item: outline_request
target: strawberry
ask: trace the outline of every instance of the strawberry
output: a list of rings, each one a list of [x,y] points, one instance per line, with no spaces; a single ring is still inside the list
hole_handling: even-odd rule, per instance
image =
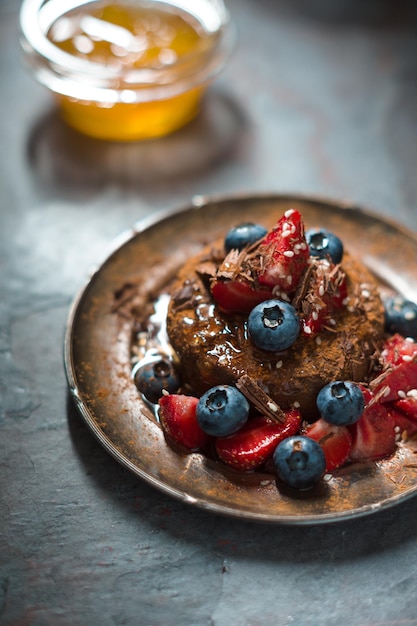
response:
[[[212,294],[220,309],[229,313],[235,312],[248,313],[258,304],[271,298],[273,293],[269,290],[261,289],[255,289],[250,283],[241,279],[237,280],[216,281],[212,286]]]
[[[199,399],[192,396],[188,396],[180,394],[168,394],[162,396],[159,401],[159,412],[160,422],[164,432],[167,435],[178,444],[188,450],[198,450],[204,447],[210,439],[208,435],[202,431],[197,421],[196,414],[196,410]]]
[[[277,423],[264,416],[251,418],[236,434],[226,437],[216,439],[215,446],[219,458],[226,464],[238,470],[243,471],[255,470],[264,464],[272,455],[279,442],[299,431],[301,423],[301,413],[294,409],[286,412],[286,419],[284,423]]]
[[[410,417],[407,413],[408,408],[400,405],[405,401],[401,400],[398,402],[386,407],[394,421],[395,429],[402,439],[405,438],[405,439],[413,437],[417,434],[417,415],[414,417]],[[404,411],[401,409],[405,408]]]
[[[259,275],[259,283],[270,288],[278,288],[284,292],[292,292],[296,289],[301,277],[307,268],[310,253],[305,237],[303,220],[299,211],[290,208],[280,219],[275,226],[265,237],[259,245],[258,252],[263,260]]]
[[[218,269],[217,274],[211,282],[211,292],[215,301],[222,310],[227,313],[239,312],[248,313],[258,304],[273,297],[278,297],[288,301],[296,289],[302,275],[308,267],[309,249],[305,239],[303,221],[299,212],[291,209],[285,213],[272,230],[259,242],[240,251],[232,249],[228,254]]]
[[[417,434],[417,391],[415,395],[408,395],[406,397],[386,405],[394,421],[395,425],[401,434],[406,433],[406,438],[414,436]]]
[[[352,446],[352,437],[347,426],[332,425],[321,418],[315,422],[307,426],[304,430],[304,434],[319,443],[323,449],[326,461],[326,471],[329,472],[343,465],[348,460]]]
[[[394,409],[401,412],[409,418],[417,423],[417,391],[416,394],[411,395],[407,395],[406,397],[396,401],[393,405]]]
[[[362,415],[356,423],[348,427],[352,436],[352,449],[350,455],[350,460],[372,460],[385,457],[393,453],[395,449],[395,423],[391,412],[383,405],[377,402],[371,401],[366,406]]]
[[[338,265],[332,265],[328,260],[314,261],[311,267],[311,277],[308,291],[303,301],[302,308],[303,312],[301,326],[303,334],[309,336],[313,335],[320,331],[327,324],[331,324],[331,317],[333,312],[342,308],[347,294],[346,276]]]
[[[398,365],[404,362],[410,362],[417,354],[417,343],[410,338],[405,338],[398,334],[394,334],[386,340],[381,353],[381,363],[383,366],[392,365]]]
[[[393,369],[388,369],[373,381],[369,384],[374,394],[379,396],[381,403],[391,402],[406,397],[407,393],[417,388],[417,354],[412,357],[414,361],[403,361],[398,365],[394,366]]]

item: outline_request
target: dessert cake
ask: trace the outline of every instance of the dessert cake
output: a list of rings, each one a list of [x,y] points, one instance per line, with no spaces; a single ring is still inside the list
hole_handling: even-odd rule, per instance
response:
[[[302,215],[292,208],[281,216],[269,232],[257,224],[243,224],[232,228],[222,240],[214,242],[184,264],[169,288],[169,301],[165,323],[170,350],[153,351],[151,357],[142,354],[134,367],[133,377],[140,392],[150,401],[158,405],[161,425],[168,439],[188,450],[202,450],[234,469],[244,471],[273,467],[279,478],[291,487],[306,488],[316,483],[323,475],[348,462],[377,459],[394,453],[399,438],[417,433],[417,346],[416,342],[417,306],[398,297],[386,302],[382,300],[378,284],[368,270],[343,244],[337,236],[323,228],[305,231]]]

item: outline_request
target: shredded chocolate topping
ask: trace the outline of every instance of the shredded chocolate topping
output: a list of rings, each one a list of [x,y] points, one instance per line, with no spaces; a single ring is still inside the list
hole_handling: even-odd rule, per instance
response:
[[[292,306],[297,310],[299,309],[308,292],[314,269],[314,266],[310,264],[301,279],[294,297],[292,301]]]

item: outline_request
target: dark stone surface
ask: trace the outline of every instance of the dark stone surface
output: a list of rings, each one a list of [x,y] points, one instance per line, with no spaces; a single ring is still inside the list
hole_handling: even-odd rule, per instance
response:
[[[211,91],[202,115],[185,129],[161,141],[129,145],[107,144],[83,138],[60,123],[49,97],[22,67],[18,45],[17,0],[0,2],[1,151],[0,164],[0,620],[1,626],[229,626],[336,626],[416,625],[417,558],[416,499],[368,518],[324,526],[288,527],[261,525],[213,516],[172,500],[132,476],[104,452],[78,417],[68,396],[62,356],[64,331],[70,303],[92,269],[104,258],[115,236],[144,216],[184,204],[195,194],[253,191],[289,191],[321,194],[370,206],[379,213],[417,230],[417,87],[417,19],[415,3],[379,1],[229,0],[239,31],[239,43],[231,63]]]

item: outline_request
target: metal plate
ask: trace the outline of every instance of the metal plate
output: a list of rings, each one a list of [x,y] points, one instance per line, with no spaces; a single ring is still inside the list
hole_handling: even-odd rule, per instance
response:
[[[213,512],[250,520],[291,524],[304,524],[333,521],[360,516],[391,506],[415,494],[417,486],[416,446],[411,443],[400,446],[394,457],[375,463],[348,466],[335,472],[329,481],[325,481],[315,490],[294,495],[278,489],[273,476],[259,473],[241,474],[227,469],[197,453],[184,454],[168,445],[157,422],[139,396],[131,378],[130,345],[132,333],[132,318],[115,313],[112,307],[115,294],[126,284],[133,284],[146,291],[150,286],[158,292],[183,262],[209,241],[224,234],[231,225],[245,221],[255,221],[270,227],[288,208],[296,208],[302,212],[307,227],[325,226],[340,236],[347,248],[363,260],[379,277],[411,299],[417,299],[417,236],[363,209],[303,196],[261,195],[215,199],[196,198],[190,207],[159,219],[139,224],[119,242],[117,247],[93,276],[72,306],[65,341],[65,363],[69,385],[77,406],[86,423],[105,449],[123,465],[158,489],[183,501]]]

